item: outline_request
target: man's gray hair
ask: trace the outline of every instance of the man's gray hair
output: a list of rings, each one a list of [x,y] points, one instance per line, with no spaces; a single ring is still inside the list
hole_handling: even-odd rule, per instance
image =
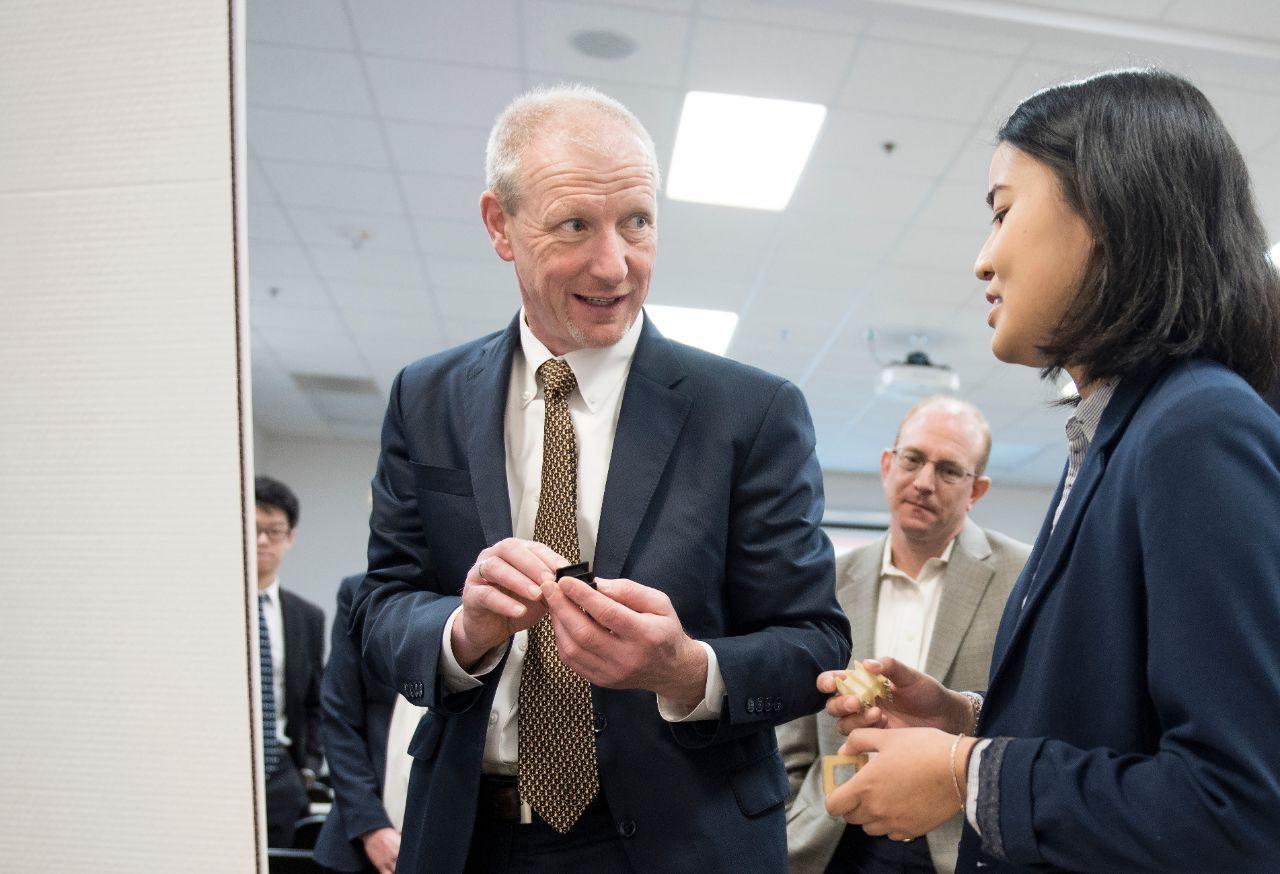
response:
[[[514,214],[519,205],[521,165],[525,150],[543,131],[546,124],[568,108],[585,108],[623,124],[636,134],[646,152],[653,167],[655,189],[660,187],[658,163],[652,138],[635,115],[620,102],[592,87],[578,83],[566,83],[553,86],[537,87],[515,98],[501,113],[490,133],[486,150],[486,184],[506,212]],[[569,126],[562,132],[566,139],[594,149],[599,147],[599,140],[588,125]]]

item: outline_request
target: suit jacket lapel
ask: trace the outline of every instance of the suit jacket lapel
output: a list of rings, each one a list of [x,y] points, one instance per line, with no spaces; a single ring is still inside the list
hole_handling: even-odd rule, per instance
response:
[[[518,314],[505,331],[481,348],[468,376],[468,389],[465,393],[464,405],[468,435],[468,454],[474,498],[486,542],[492,544],[512,536],[512,523],[506,470],[505,415],[512,359],[519,342]]]
[[[940,680],[946,677],[953,664],[960,646],[971,624],[994,573],[994,569],[985,563],[991,552],[990,544],[981,529],[973,521],[967,520],[957,539],[940,583],[942,587],[937,617],[932,635],[924,672]]]
[[[849,565],[846,573],[836,581],[839,602],[846,606],[851,628],[851,667],[862,658],[875,658],[881,654],[875,651],[875,627],[880,585],[880,567],[888,535],[886,534],[873,544],[859,550]]]
[[[1059,486],[1034,550],[1008,603],[997,640],[998,665],[992,668],[992,687],[1018,638],[1030,624],[1030,619],[1052,585],[1060,568],[1070,554],[1082,519],[1105,473],[1111,451],[1124,432],[1133,415],[1160,372],[1151,370],[1126,377],[1117,387],[1114,395],[1108,403],[1056,526],[1051,522],[1065,482]],[[1012,627],[1006,631],[1012,613]]]
[[[277,589],[280,599],[283,639],[281,648],[285,655],[284,674],[285,674],[283,712],[285,718],[288,722],[289,736],[296,739],[296,723],[292,716],[293,693],[302,687],[298,673],[303,666],[299,663],[303,657],[297,645],[303,638],[298,614],[290,600],[290,596],[282,589]]]
[[[594,564],[595,573],[607,578],[621,577],[635,536],[681,431],[692,400],[675,389],[685,374],[672,346],[646,317],[626,382],[604,493]]]

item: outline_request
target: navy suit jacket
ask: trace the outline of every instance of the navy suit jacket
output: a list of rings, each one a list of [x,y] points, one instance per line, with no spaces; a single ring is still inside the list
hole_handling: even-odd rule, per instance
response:
[[[1002,619],[980,729],[983,736],[1015,738],[1005,750],[998,786],[998,818],[1004,861],[981,871],[1275,871],[1280,852],[1280,420],[1239,376],[1214,362],[1194,361],[1123,379],[1107,407],[1057,526],[1049,532],[1060,489]],[[976,834],[966,826],[958,871],[973,871],[996,860],[980,855]]]
[[[281,586],[279,590],[285,655],[284,702],[283,712],[287,721],[286,730],[291,744],[286,748],[297,769],[307,768],[317,773],[321,770],[323,755],[319,734],[320,720],[320,688],[323,672],[324,648],[324,614],[322,609]]]
[[[374,679],[362,665],[358,646],[347,633],[353,599],[365,575],[361,574],[343,578],[338,593],[329,657],[321,687],[322,735],[335,797],[314,848],[315,860],[334,870],[352,872],[372,870],[359,837],[372,830],[392,826],[382,802],[388,730],[397,695],[393,688]]]
[[[847,661],[850,629],[835,599],[832,548],[821,530],[822,484],[811,420],[799,389],[779,377],[665,339],[646,319],[626,384],[605,490],[593,570],[605,578],[627,577],[666,592],[688,633],[714,649],[728,691],[720,720],[677,725],[662,721],[651,691],[592,688],[602,790],[635,870],[674,872],[785,871],[784,803],[788,787],[772,727],[819,709],[824,703],[813,682],[819,671]],[[473,825],[489,713],[501,666],[476,690],[445,696],[437,669],[445,620],[459,605],[461,584],[481,549],[512,535],[504,446],[504,418],[512,356],[520,341],[515,320],[506,330],[407,366],[393,383],[373,492],[368,576],[358,596],[353,631],[362,631],[366,662],[412,701],[430,707],[411,743],[413,765],[400,864],[405,873],[462,871]]]

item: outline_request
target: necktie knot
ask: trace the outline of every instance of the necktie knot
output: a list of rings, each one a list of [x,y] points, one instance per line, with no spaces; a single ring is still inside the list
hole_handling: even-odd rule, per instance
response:
[[[544,391],[549,399],[565,399],[577,386],[576,379],[570,366],[562,359],[553,358],[546,361],[538,369],[537,373],[541,377]]]

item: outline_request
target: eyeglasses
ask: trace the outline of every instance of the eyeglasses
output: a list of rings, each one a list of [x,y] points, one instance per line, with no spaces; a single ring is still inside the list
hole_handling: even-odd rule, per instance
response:
[[[285,540],[291,529],[286,526],[274,526],[267,528],[258,528],[256,536],[260,537],[265,534],[270,543],[279,543]]]
[[[949,485],[955,485],[968,478],[978,476],[975,472],[965,470],[950,461],[939,461],[931,459],[919,452],[912,450],[903,450],[893,449],[892,453],[899,468],[906,472],[915,472],[920,470],[926,465],[932,463],[937,477],[943,482]]]

